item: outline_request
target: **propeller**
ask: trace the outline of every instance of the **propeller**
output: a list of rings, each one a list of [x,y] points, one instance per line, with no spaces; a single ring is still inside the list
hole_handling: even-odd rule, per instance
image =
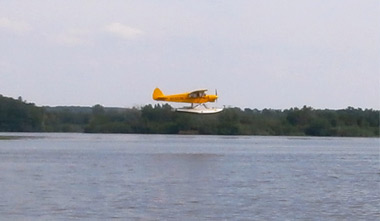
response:
[[[215,94],[217,97],[215,101],[217,102],[218,98],[217,88],[216,90],[215,88]]]

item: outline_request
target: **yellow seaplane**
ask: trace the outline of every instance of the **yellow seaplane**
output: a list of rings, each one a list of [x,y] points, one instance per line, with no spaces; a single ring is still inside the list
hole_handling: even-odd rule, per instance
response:
[[[177,108],[176,111],[183,112],[202,114],[209,114],[221,112],[224,108],[211,108],[207,107],[205,103],[210,102],[215,102],[218,98],[217,93],[214,95],[206,95],[207,89],[201,89],[179,94],[168,95],[164,95],[162,91],[157,87],[153,92],[153,99],[158,101],[177,102],[185,103],[189,103],[192,105],[189,107]]]

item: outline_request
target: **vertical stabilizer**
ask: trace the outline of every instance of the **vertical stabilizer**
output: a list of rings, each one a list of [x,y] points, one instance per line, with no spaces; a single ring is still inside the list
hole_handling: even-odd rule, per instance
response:
[[[154,92],[153,93],[153,99],[155,100],[159,99],[159,98],[164,96],[163,92],[158,88],[155,88]]]

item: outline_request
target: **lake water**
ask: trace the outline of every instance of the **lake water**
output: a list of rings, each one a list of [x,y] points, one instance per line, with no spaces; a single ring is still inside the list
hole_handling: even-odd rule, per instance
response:
[[[0,140],[0,220],[107,220],[111,219],[120,220],[380,220],[380,164],[379,160],[380,138],[321,138],[297,137],[218,136],[166,135],[116,135],[94,134],[54,134],[0,133],[7,136],[12,135],[22,137],[14,140]]]

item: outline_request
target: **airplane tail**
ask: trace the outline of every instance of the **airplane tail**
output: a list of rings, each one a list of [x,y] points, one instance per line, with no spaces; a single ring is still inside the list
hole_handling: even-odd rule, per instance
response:
[[[154,92],[153,93],[153,99],[156,100],[160,97],[163,97],[164,95],[162,91],[158,88],[155,88]]]

